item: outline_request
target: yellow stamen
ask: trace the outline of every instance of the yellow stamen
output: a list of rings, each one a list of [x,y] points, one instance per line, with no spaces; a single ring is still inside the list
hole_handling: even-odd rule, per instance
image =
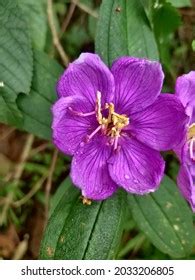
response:
[[[111,137],[119,137],[122,129],[129,124],[129,119],[125,114],[121,114],[121,115],[115,112],[115,107],[113,103],[106,103],[105,105],[105,109],[108,109],[108,118],[103,117],[101,111],[101,94],[98,90],[97,95],[96,104],[97,120],[102,127],[103,129],[107,129],[108,130],[106,134],[109,135],[111,135]],[[111,128],[110,126],[111,124]]]
[[[96,113],[97,111],[96,116],[99,123],[100,124],[102,124],[102,120],[101,105],[101,92],[97,91],[96,106]]]

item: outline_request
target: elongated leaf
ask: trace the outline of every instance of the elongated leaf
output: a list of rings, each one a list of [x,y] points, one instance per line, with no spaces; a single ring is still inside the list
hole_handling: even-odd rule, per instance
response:
[[[70,177],[67,177],[59,187],[56,191],[54,197],[52,198],[50,211],[49,215],[51,218],[51,216],[57,207],[61,200],[61,198],[63,202],[63,199],[62,199],[66,192],[66,195],[69,190],[70,190],[71,193],[72,188],[72,183]],[[78,189],[75,188],[74,191],[75,189],[76,194],[79,194]]]
[[[123,207],[124,203],[125,195],[123,192],[119,192],[111,198],[102,202],[94,202],[94,200],[90,206],[83,205],[80,196],[80,192],[74,187],[69,184],[71,183],[67,181],[60,186],[60,190],[58,190],[58,194],[64,189],[64,194],[60,201],[57,194],[54,204],[55,208],[51,212],[51,216],[45,232],[41,247],[40,258],[43,259],[111,259],[115,257],[117,251],[123,228],[123,220],[125,212]]]
[[[51,209],[50,214],[51,216],[46,228],[42,242],[41,246],[40,255],[40,259],[54,259],[57,243],[65,222],[71,210],[71,208],[78,199],[79,195],[79,190],[73,187],[71,183],[71,182],[64,181],[60,186],[58,190],[62,195],[60,200],[57,193],[54,199],[54,203],[52,208]]]
[[[176,8],[174,7],[169,3],[167,3],[163,1],[162,4],[156,5],[154,9],[153,10],[153,15],[154,31],[156,35],[157,38],[161,39],[160,43],[164,38],[171,33],[172,33],[178,28],[181,23],[181,20],[180,15]]]
[[[156,42],[143,7],[141,1],[142,0],[103,0],[100,10],[100,16],[97,29],[96,46],[96,52],[99,53],[106,63],[109,65],[118,57],[127,55],[141,57],[146,57],[152,59],[158,59],[158,54]]]
[[[179,13],[178,10],[169,3],[163,0],[160,0],[158,5],[155,5],[153,9],[152,10],[152,19],[154,28],[154,32],[157,40],[160,54],[161,61],[163,64],[170,72],[174,72],[174,69],[170,69],[172,68],[171,51],[170,53],[171,44],[173,43],[171,39],[174,35],[174,32],[177,30],[181,23],[181,18]]]
[[[33,47],[34,47],[40,50],[43,50],[45,46],[47,31],[47,12],[46,1],[44,0],[18,0],[18,2],[25,15],[29,25],[31,38],[32,40]]]
[[[35,51],[34,56],[34,73],[30,95],[26,96],[22,94],[18,97],[17,102],[19,108],[23,114],[24,122],[19,128],[23,129],[45,139],[51,139],[51,107],[57,97],[56,95],[55,86],[56,82],[63,70],[61,66],[57,62],[50,58],[45,54],[39,51]]]
[[[168,2],[169,2],[174,6],[178,8],[186,7],[190,7],[191,5],[191,1],[189,0],[168,0]]]
[[[21,120],[21,115],[16,105],[15,101],[19,93],[22,92],[29,95],[32,76],[33,62],[31,44],[28,27],[24,17],[18,5],[16,0],[0,0],[0,82],[4,85],[0,87],[0,121],[13,124],[19,123]]]
[[[152,194],[143,197],[139,196],[128,196],[129,204],[131,208],[133,216],[135,220],[140,228],[147,236],[154,245],[163,252],[168,254],[173,257],[180,258],[186,256],[191,252],[193,244],[193,240],[194,232],[192,221],[192,214],[189,208],[186,204],[184,200],[180,195],[174,182],[169,178],[166,175],[159,190]]]

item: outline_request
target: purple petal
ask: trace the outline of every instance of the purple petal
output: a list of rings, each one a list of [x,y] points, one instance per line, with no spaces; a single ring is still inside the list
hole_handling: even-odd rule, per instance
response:
[[[53,142],[63,153],[73,155],[79,146],[86,137],[90,133],[95,130],[98,125],[95,115],[84,117],[78,115],[72,111],[73,110],[77,112],[85,113],[89,112],[89,107],[85,100],[80,97],[76,96],[70,96],[68,97],[63,97],[58,100],[52,107],[53,119],[52,125],[53,135]],[[71,106],[72,110],[70,110]]]
[[[159,152],[156,151],[146,146],[133,138],[121,138],[120,143],[121,147],[112,157],[109,161],[109,168],[110,174],[113,180],[119,185],[126,189],[128,192],[142,195],[151,192],[155,191],[158,187],[163,176],[164,168],[165,164]]]
[[[183,165],[180,168],[177,179],[177,183],[180,191],[181,193],[184,197],[190,204],[193,211],[195,212],[195,186],[193,183],[192,175],[191,175],[189,170],[187,166]]]
[[[57,92],[59,97],[63,96],[78,95],[84,96],[90,103],[93,108],[95,107],[96,95],[99,90],[102,94],[102,104],[112,101],[113,96],[114,92],[114,79],[112,74],[106,65],[103,63],[98,55],[87,53],[82,53],[79,58],[69,65],[68,69],[64,73],[59,80],[57,84]]]
[[[167,150],[171,149],[181,143],[184,138],[186,134],[186,125],[188,121],[187,115],[185,114],[185,110],[178,98],[173,95],[169,94],[161,94],[153,104],[141,112],[131,115],[130,124],[130,130],[133,135],[140,141],[146,144],[152,148],[158,150]]]
[[[176,85],[176,90],[175,88],[176,94],[179,98],[184,106],[185,107],[189,104],[193,103],[194,105],[195,103],[195,71],[192,71],[187,74],[181,76],[177,78]]]
[[[162,87],[164,76],[160,63],[154,61],[150,61],[146,59],[137,58],[129,57],[122,57],[115,61],[113,65],[111,70],[114,76],[116,89],[115,92],[115,103],[118,113],[124,113],[129,114],[137,112],[142,110],[152,104],[160,93]]]
[[[182,162],[183,150],[183,148],[186,142],[186,141],[185,137],[178,146],[174,147],[174,149],[173,149],[177,156],[180,162]]]
[[[112,195],[116,191],[117,187],[116,183],[112,180],[109,174],[107,161],[109,157],[111,152],[110,147],[106,145],[106,139],[102,138],[98,138],[88,143],[78,150],[75,155],[72,162],[71,172],[71,176],[73,183],[77,186],[82,189],[82,193],[85,197],[96,200],[101,200],[106,198]]]

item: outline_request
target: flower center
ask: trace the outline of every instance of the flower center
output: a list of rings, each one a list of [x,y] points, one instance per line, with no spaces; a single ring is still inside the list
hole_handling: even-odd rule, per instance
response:
[[[98,90],[97,94],[96,105],[96,115],[98,123],[101,125],[102,129],[105,133],[106,135],[110,135],[112,137],[119,136],[122,129],[129,124],[129,119],[126,115],[122,114],[121,115],[115,112],[114,104],[112,103],[106,103],[104,109],[108,109],[108,116],[107,118],[103,117],[101,111],[102,111],[101,104],[101,94]]]
[[[193,160],[195,160],[195,151],[194,147],[195,139],[195,123],[193,123],[189,128],[187,137],[189,142],[189,148],[190,158]]]
[[[108,117],[103,117],[102,113],[101,100],[101,92],[97,91],[96,106],[96,114],[97,120],[100,126],[99,126],[104,134],[111,137],[111,144],[114,145],[114,149],[116,150],[118,145],[118,141],[122,129],[129,124],[129,119],[125,114],[121,114],[121,115],[115,112],[115,107],[113,103],[106,103],[104,108],[102,109],[108,109]]]
[[[120,134],[123,128],[129,124],[129,118],[124,114],[119,114],[115,112],[115,107],[113,103],[106,103],[102,108],[101,96],[101,92],[97,91],[96,99],[96,103],[95,110],[92,112],[86,113],[78,112],[69,107],[69,110],[74,114],[84,117],[95,115],[99,125],[90,135],[87,135],[87,139],[85,140],[89,141],[94,135],[100,131],[105,135],[110,137],[109,142],[110,144],[114,146],[114,150],[116,150],[118,146],[118,140],[120,136]],[[106,110],[108,110],[107,117],[106,117],[101,113]]]

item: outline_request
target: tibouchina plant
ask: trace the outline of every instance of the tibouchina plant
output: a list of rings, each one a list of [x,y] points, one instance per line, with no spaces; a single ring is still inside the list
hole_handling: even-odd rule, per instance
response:
[[[164,173],[165,163],[159,152],[172,149],[180,143],[184,136],[186,124],[188,120],[183,106],[178,98],[170,94],[161,94],[164,75],[160,63],[141,58],[127,57],[121,57],[114,62],[110,70],[102,61],[98,55],[83,52],[77,60],[70,64],[57,83],[57,89],[58,99],[52,108],[53,116],[52,126],[54,143],[62,152],[73,156],[71,171],[71,177],[74,184],[82,190],[82,195],[90,199],[97,200],[105,199],[110,196],[120,187],[131,193],[142,195],[157,190]]]

